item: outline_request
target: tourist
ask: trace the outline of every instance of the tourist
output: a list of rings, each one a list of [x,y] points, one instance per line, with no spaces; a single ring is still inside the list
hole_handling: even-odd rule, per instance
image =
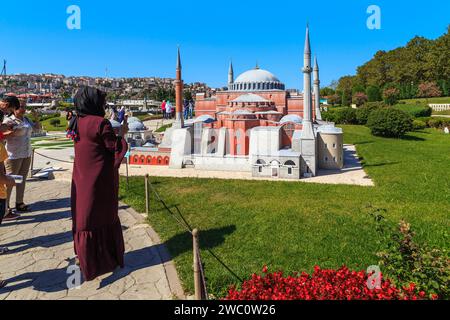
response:
[[[166,102],[164,99],[161,105],[161,108],[163,116],[163,119],[166,119]]]
[[[115,106],[112,106],[111,109],[111,113],[109,118],[110,120],[114,120],[114,122],[117,118],[117,110]]]
[[[183,111],[184,115],[183,115],[185,120],[189,119],[188,118],[189,110],[189,103],[187,99],[184,99],[183,104]]]
[[[118,113],[118,117],[117,121],[122,124],[123,120],[124,122],[125,116],[125,106],[122,106]]]
[[[30,168],[32,151],[31,140],[33,129],[39,126],[38,122],[34,123],[25,116],[26,108],[15,96],[7,96],[4,101],[11,112],[9,116],[5,117],[3,123],[12,126],[13,130],[4,133],[8,158],[5,163],[6,171],[8,175],[19,175],[23,177],[23,183],[16,186],[16,200],[15,213],[10,205],[10,200],[12,187],[8,185],[7,192],[7,213],[4,219],[5,221],[17,219],[19,216],[16,212],[25,212],[29,211],[29,206],[24,203],[24,196],[27,176]]]
[[[118,198],[119,178],[118,169],[127,151],[128,147],[124,139],[114,133],[110,122],[105,117],[105,109],[106,93],[91,87],[83,87],[76,93],[74,101],[77,113],[76,121],[72,123],[71,131],[75,132],[74,139],[75,156],[73,170],[71,197],[71,209],[72,213],[74,248],[81,271],[86,281],[90,281],[103,274],[114,271],[118,266],[124,267],[124,242],[121,224],[118,214]],[[126,135],[128,128],[125,120],[120,131],[122,136]]]
[[[166,103],[166,119],[171,119],[172,117],[172,106],[169,100]]]
[[[0,226],[2,222],[6,212],[7,187],[13,187],[15,184],[14,179],[5,175],[5,161],[8,157],[4,144],[0,141]],[[3,132],[8,132],[12,129],[3,123],[0,127],[0,140],[3,140]],[[0,247],[0,256],[8,252],[8,248],[4,247]],[[6,287],[6,281],[0,279],[0,288]],[[3,111],[0,111],[0,123],[3,121],[4,115]]]
[[[195,101],[191,100],[189,101],[188,110],[188,115],[189,119],[192,119],[193,118],[194,102]]]
[[[70,121],[73,117],[73,111],[69,110],[68,112],[67,110],[66,119],[69,124]]]

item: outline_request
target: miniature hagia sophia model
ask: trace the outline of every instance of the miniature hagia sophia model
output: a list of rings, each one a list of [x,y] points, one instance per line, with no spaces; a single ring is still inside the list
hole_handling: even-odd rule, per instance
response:
[[[314,68],[311,67],[311,55],[309,30],[307,26],[304,53],[304,93],[299,95],[286,90],[284,84],[271,73],[258,67],[245,72],[234,80],[233,66],[230,62],[227,90],[218,91],[213,97],[207,97],[202,93],[196,95],[195,119],[184,122],[182,108],[183,82],[181,76],[181,57],[178,49],[176,76],[176,122],[166,132],[160,146],[149,148],[142,147],[131,149],[130,164],[168,165],[172,168],[192,167],[201,170],[248,171],[255,177],[268,177],[290,179],[298,179],[317,175],[319,169],[341,169],[343,165],[343,131],[332,124],[322,121],[320,110],[320,85],[317,59],[314,60]],[[313,91],[311,77],[314,73]]]

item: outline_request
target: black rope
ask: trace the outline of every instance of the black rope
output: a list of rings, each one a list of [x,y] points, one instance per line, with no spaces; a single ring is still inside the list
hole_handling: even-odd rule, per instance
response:
[[[150,187],[158,199],[163,205],[165,208],[180,225],[188,230],[189,233],[192,234],[192,230],[190,226],[184,217],[181,213],[178,207],[176,206],[174,207],[178,210],[177,211],[184,223],[183,223],[178,219],[176,218],[174,214],[166,204],[161,198],[158,193],[152,185],[150,181],[149,182]],[[211,249],[204,249],[209,252],[211,255],[213,257],[228,271],[237,279],[238,279],[242,284],[243,280],[225,264]],[[201,266],[201,271],[204,276],[203,266]],[[204,288],[206,294],[206,287],[205,289]]]
[[[34,153],[39,155],[45,158],[55,161],[65,163],[73,164],[74,162],[58,159],[47,156],[40,153],[36,151],[34,151]]]

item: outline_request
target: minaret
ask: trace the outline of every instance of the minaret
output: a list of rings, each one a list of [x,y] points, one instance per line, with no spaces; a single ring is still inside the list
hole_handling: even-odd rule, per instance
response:
[[[304,52],[304,66],[303,70],[304,78],[304,94],[303,117],[303,134],[313,135],[312,120],[312,108],[311,85],[311,75],[312,71],[311,64],[311,54],[309,34],[309,25],[306,29],[306,34]]]
[[[230,64],[228,74],[228,90],[232,90],[232,85],[234,82],[234,73],[232,61],[230,61]]]
[[[303,70],[304,78],[304,87],[303,124],[302,133],[300,139],[300,151],[305,169],[301,169],[304,176],[315,176],[316,174],[318,161],[317,156],[317,143],[314,131],[312,119],[312,104],[311,81],[311,75],[312,71],[311,64],[311,54],[309,34],[309,26],[307,26],[306,31],[304,54],[304,66]]]
[[[314,90],[315,106],[315,110],[316,120],[322,120],[320,108],[320,84],[319,73],[319,69],[317,61],[317,59],[315,56],[314,63],[313,75],[314,79]]]
[[[174,125],[173,124],[174,128],[181,128],[184,126],[183,109],[183,82],[181,72],[182,70],[180,54],[180,49],[178,48],[177,62],[176,71],[176,80],[174,81],[176,93],[176,117]]]

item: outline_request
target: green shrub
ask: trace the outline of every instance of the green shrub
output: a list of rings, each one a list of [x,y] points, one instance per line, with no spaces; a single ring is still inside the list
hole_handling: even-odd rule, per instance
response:
[[[371,112],[385,106],[384,103],[377,103],[379,102],[371,103],[370,102],[365,104],[361,107],[356,110],[356,119],[358,124],[365,125],[367,124],[368,118]]]
[[[415,118],[422,117],[427,117],[431,116],[432,112],[432,110],[429,106],[423,105],[421,105],[401,104],[400,103],[392,107],[404,111],[408,113],[413,117]]]
[[[380,259],[379,263],[382,274],[398,287],[408,286],[413,282],[418,290],[426,292],[432,295],[437,295],[439,299],[449,299],[450,267],[450,259],[448,251],[435,248],[431,248],[425,243],[420,244],[415,241],[415,234],[411,229],[410,224],[403,220],[396,226],[392,225],[385,217],[386,209],[374,208],[369,205],[369,210],[368,214],[373,218],[376,224],[375,229],[380,236],[377,242],[382,249],[376,254]]]
[[[59,118],[52,118],[49,123],[51,123],[49,124],[55,127],[59,127],[61,123],[61,122]]]
[[[404,135],[408,132],[412,130],[412,119],[410,115],[403,111],[397,109],[391,108],[381,108],[370,113],[368,118],[367,125],[370,128],[373,135],[387,137],[400,137]]]
[[[413,122],[413,130],[415,131],[425,129],[427,127],[427,123],[421,120],[414,119]]]
[[[349,107],[340,107],[338,108],[329,108],[328,111],[322,113],[322,118],[326,121],[334,122],[338,124],[357,124],[356,111],[357,110]]]

